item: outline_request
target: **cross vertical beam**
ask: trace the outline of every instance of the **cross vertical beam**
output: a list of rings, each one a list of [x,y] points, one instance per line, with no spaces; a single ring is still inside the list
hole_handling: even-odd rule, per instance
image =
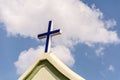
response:
[[[61,34],[61,33],[60,29],[54,30],[53,29],[53,22],[51,21],[49,21],[48,27],[48,31],[45,33],[39,34],[38,37],[40,39],[46,38],[45,52],[46,53],[50,52],[51,40],[53,35],[54,36],[60,34]]]
[[[51,44],[51,40],[50,31],[53,30],[52,21],[49,21],[48,28],[47,37],[46,41],[45,52],[49,52],[50,50]]]

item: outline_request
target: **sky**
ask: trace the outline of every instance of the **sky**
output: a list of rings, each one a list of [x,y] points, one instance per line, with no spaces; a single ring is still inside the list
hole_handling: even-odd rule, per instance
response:
[[[37,57],[37,56],[42,54],[43,52],[44,54],[45,39],[41,40],[36,39],[38,34],[39,34],[47,31],[48,23],[49,20],[52,20],[54,24],[53,25],[54,29],[60,29],[62,30],[62,34],[58,36],[52,38],[52,45],[51,50],[54,54],[56,56],[64,63],[69,67],[75,72],[86,79],[87,80],[120,80],[120,65],[119,61],[120,53],[119,55],[120,49],[119,51],[120,45],[120,15],[119,17],[120,11],[119,12],[120,6],[120,1],[118,0],[10,0],[12,1],[6,0],[0,0],[0,80],[17,80],[24,71],[32,64]]]

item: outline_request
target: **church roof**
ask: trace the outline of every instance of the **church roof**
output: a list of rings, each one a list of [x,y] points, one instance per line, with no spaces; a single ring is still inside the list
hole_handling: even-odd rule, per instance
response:
[[[39,69],[42,69],[40,68],[43,67],[43,66],[43,63],[45,67],[46,65],[47,67],[47,68],[51,70],[51,71],[50,75],[53,71],[53,74],[55,72],[54,76],[60,77],[64,77],[64,79],[57,79],[60,80],[86,80],[74,72],[70,69],[63,63],[55,56],[54,55],[53,53],[46,53],[48,54],[44,53],[37,58],[37,59],[30,67],[18,80],[35,80],[37,79],[32,79],[35,75],[36,74],[38,73]],[[42,65],[42,66],[40,67],[38,68],[36,68],[40,65]],[[55,80],[57,80],[56,78]],[[47,73],[46,74],[47,76]]]

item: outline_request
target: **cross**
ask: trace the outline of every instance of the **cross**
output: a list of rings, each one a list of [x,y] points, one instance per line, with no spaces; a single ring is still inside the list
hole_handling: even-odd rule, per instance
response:
[[[51,42],[52,36],[54,36],[60,34],[61,34],[61,30],[60,29],[54,30],[53,29],[53,22],[51,21],[49,21],[48,27],[48,31],[45,33],[39,34],[38,37],[40,39],[46,38],[45,52],[46,53],[48,53],[50,50]]]

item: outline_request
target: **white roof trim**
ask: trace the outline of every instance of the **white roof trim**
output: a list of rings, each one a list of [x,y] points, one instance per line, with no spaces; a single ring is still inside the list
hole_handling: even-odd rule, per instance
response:
[[[28,68],[28,70],[17,80],[24,80],[24,79],[33,69],[40,61],[47,60],[59,71],[65,76],[71,80],[86,80],[74,72],[70,69],[63,63],[55,56],[51,53],[46,53],[48,54],[44,53],[38,57],[36,61],[32,64],[30,68]]]

